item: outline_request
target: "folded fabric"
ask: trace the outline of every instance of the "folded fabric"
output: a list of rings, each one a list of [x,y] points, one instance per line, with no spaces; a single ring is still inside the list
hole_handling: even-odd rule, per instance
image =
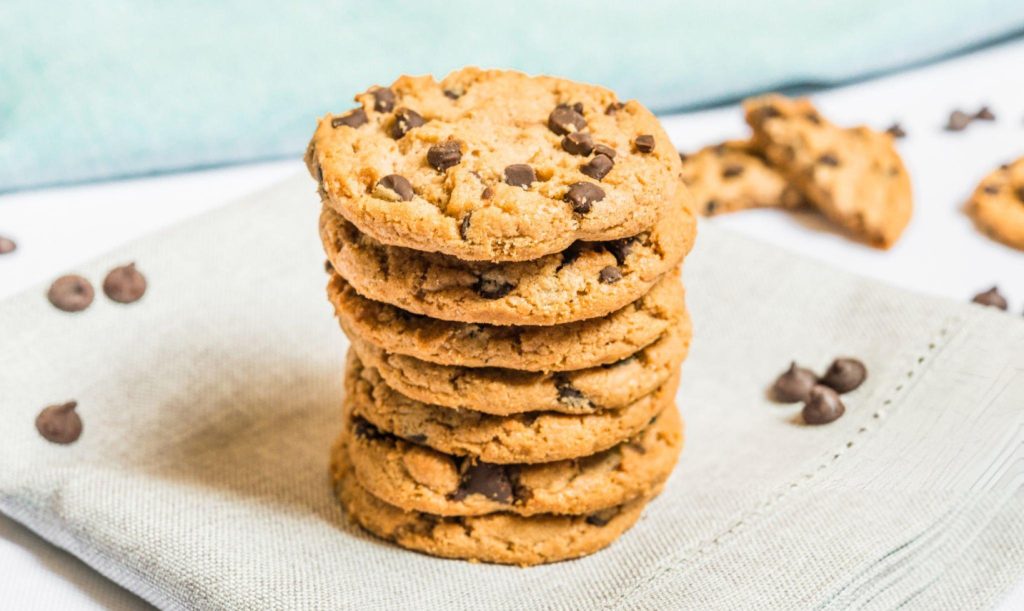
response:
[[[340,429],[344,343],[324,294],[323,256],[316,235],[316,196],[304,175],[278,187],[126,247],[81,269],[94,280],[113,265],[135,260],[151,288],[140,302],[126,306],[99,298],[88,310],[71,316],[48,305],[43,287],[0,303],[0,466],[0,509],[161,608],[247,609],[624,608],[977,608],[990,606],[1024,571],[1024,494],[1019,472],[1024,446],[1024,320],[995,310],[923,297],[855,277],[705,225],[684,273],[696,334],[677,400],[687,423],[687,447],[676,473],[636,527],[605,551],[581,560],[524,570],[438,559],[404,551],[351,527],[332,495],[327,470],[330,445]],[[820,370],[839,354],[860,357],[870,369],[866,385],[844,397],[848,412],[832,425],[801,425],[798,407],[768,403],[764,389],[792,359]],[[38,437],[32,422],[41,406],[76,399],[86,428],[74,446],[55,446]]]
[[[1024,4],[1016,0],[984,0],[968,3],[945,0],[847,0],[814,4],[797,0],[754,1],[552,2],[481,3],[468,0],[409,3],[393,1],[280,3],[267,0],[186,1],[147,3],[119,0],[96,3],[9,0],[0,4],[0,191],[301,154],[317,115],[350,107],[352,95],[375,83],[388,83],[402,73],[444,73],[464,65],[515,68],[604,84],[657,110],[677,109],[795,83],[834,83],[938,57],[1024,29]]]

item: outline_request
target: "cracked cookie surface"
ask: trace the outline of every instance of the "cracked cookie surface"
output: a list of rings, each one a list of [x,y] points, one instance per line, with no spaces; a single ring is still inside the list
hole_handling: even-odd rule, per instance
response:
[[[415,511],[406,511],[382,501],[368,492],[359,482],[351,468],[346,450],[334,452],[332,471],[335,490],[349,518],[372,534],[406,548],[436,556],[524,566],[555,562],[587,555],[608,546],[636,522],[649,498],[641,498],[585,516],[542,514],[527,517],[505,512],[474,516],[446,517]]]
[[[693,245],[697,226],[692,212],[686,205],[676,201],[672,214],[664,216],[655,227],[638,235],[609,242],[578,242],[565,251],[522,262],[496,263],[467,262],[449,256],[384,245],[361,232],[326,205],[320,219],[320,232],[325,251],[333,266],[360,295],[421,315],[451,321],[505,325],[554,325],[603,316],[640,298],[680,263]]]
[[[572,414],[586,414],[625,406],[656,390],[677,372],[688,351],[692,333],[689,317],[685,315],[654,343],[618,362],[580,370],[548,373],[526,372],[501,368],[475,368],[433,364],[412,357],[389,353],[357,338],[352,338],[351,345],[363,364],[376,370],[389,387],[408,397],[427,403],[457,409],[464,409],[496,415],[508,415],[527,412],[548,411]]]
[[[347,414],[365,419],[379,429],[412,442],[428,446],[446,454],[474,457],[485,462],[502,464],[547,462],[590,455],[609,448],[639,433],[664,409],[673,402],[679,379],[678,371],[656,391],[620,409],[580,415],[551,412],[534,412],[504,416],[499,416],[438,406],[411,399],[388,387],[376,370],[361,363],[353,349],[348,352],[345,385]]]
[[[985,177],[977,187],[967,205],[966,210],[979,228],[994,239],[1017,249],[1024,250],[1024,156],[1012,162],[1003,165]]]
[[[755,208],[768,207],[792,209],[802,206],[802,198],[796,189],[790,186],[782,174],[766,162],[749,140],[734,140],[707,147],[686,156],[682,163],[682,177],[693,197],[695,208],[699,213],[708,216]]]
[[[753,143],[800,191],[804,197],[827,217],[867,243],[880,248],[888,248],[896,242],[909,222],[913,210],[910,178],[896,149],[892,135],[865,127],[841,128],[829,122],[805,99],[792,100],[778,95],[770,95],[744,101],[747,122],[754,131]]]
[[[670,407],[638,435],[605,451],[586,457],[529,465],[495,465],[441,453],[422,445],[413,444],[380,431],[364,420],[348,422],[345,445],[352,450],[349,457],[358,481],[374,496],[401,509],[451,516],[509,512],[521,515],[534,515],[544,513],[586,515],[642,497],[649,496],[664,483],[673,469],[683,444],[682,422],[676,407]]]
[[[445,321],[411,313],[391,305],[363,298],[340,276],[333,272],[328,284],[328,294],[341,327],[350,338],[358,338],[393,354],[401,354],[436,364],[472,367],[500,367],[530,371],[566,371],[614,363],[642,349],[658,339],[684,312],[685,294],[677,272],[671,272],[658,281],[650,291],[638,300],[602,317],[547,327],[533,326],[503,326]]]
[[[687,195],[678,180],[679,162],[675,150],[654,115],[634,100],[620,105],[614,93],[603,88],[545,76],[531,77],[519,72],[465,68],[438,82],[431,77],[401,77],[388,88],[376,87],[355,97],[358,106],[344,115],[328,115],[321,119],[306,153],[306,163],[326,203],[380,243],[449,254],[468,261],[525,261],[566,249],[574,240],[608,240],[630,236],[653,226],[667,204]],[[572,194],[579,183],[591,194],[583,201]]]

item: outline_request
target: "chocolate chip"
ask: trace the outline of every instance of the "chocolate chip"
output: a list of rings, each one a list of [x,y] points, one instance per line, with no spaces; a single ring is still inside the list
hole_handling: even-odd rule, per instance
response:
[[[955,110],[950,114],[947,125],[944,128],[948,131],[962,131],[973,121],[971,116],[959,110]]]
[[[52,305],[65,312],[77,312],[85,309],[92,303],[94,296],[94,290],[89,281],[79,275],[65,275],[55,280],[49,289],[47,296]]]
[[[679,154],[680,161],[685,163],[688,159],[688,155],[682,152],[677,153]]]
[[[861,361],[851,358],[836,358],[819,382],[824,385],[833,389],[839,393],[849,392],[859,387],[867,377],[867,371],[865,366]]]
[[[559,135],[565,135],[576,131],[580,131],[587,125],[585,120],[580,111],[567,104],[559,104],[550,114],[548,120],[548,126],[550,130]]]
[[[570,185],[569,189],[563,198],[566,202],[570,203],[574,211],[579,214],[587,214],[591,209],[592,203],[600,201],[604,199],[605,195],[604,191],[598,186],[588,182],[577,182]]]
[[[1000,185],[986,185],[983,189],[984,192],[988,194],[997,194],[1000,190]]]
[[[1000,294],[997,287],[993,286],[991,289],[978,294],[973,297],[972,302],[983,306],[994,307],[1006,311],[1008,308],[1008,303],[1004,296]]]
[[[713,199],[709,199],[705,205],[705,214],[709,215],[713,215],[716,211],[718,204],[717,200]]]
[[[587,176],[601,181],[614,167],[614,161],[606,155],[602,154],[598,154],[586,163],[580,166],[580,172]]]
[[[620,507],[613,507],[604,509],[589,515],[585,519],[586,523],[598,527],[602,527],[608,524],[614,517],[618,515],[620,511]]]
[[[818,158],[818,163],[823,165],[835,167],[839,165],[839,159],[834,155],[830,153],[825,153]]]
[[[17,246],[15,242],[9,238],[0,235],[0,255],[7,254],[16,250]]]
[[[836,391],[826,386],[816,384],[809,392],[808,398],[802,410],[802,417],[807,424],[816,425],[825,424],[835,421],[845,413],[845,407]]]
[[[527,164],[513,164],[508,166],[504,170],[504,180],[507,184],[525,189],[529,188],[531,184],[537,180],[536,175],[532,167]]]
[[[324,262],[324,268],[325,272],[329,274],[333,274],[334,273],[334,269],[332,264],[330,260],[326,259]]]
[[[905,131],[899,123],[895,123],[888,128],[887,128],[886,132],[898,139],[903,138],[907,135]]]
[[[790,368],[785,372],[779,375],[770,389],[770,393],[773,400],[785,403],[793,403],[807,400],[810,390],[817,382],[817,376],[809,369],[799,367],[792,361]]]
[[[482,277],[475,283],[474,288],[478,295],[485,299],[498,299],[504,297],[516,288],[513,283],[503,280],[494,278]]]
[[[428,440],[427,435],[419,433],[412,434],[405,435],[405,439],[410,442],[418,444],[423,444]]]
[[[378,181],[377,186],[394,193],[402,201],[408,201],[412,200],[414,193],[412,185],[407,179],[400,175],[396,174],[391,174],[382,178]]]
[[[607,145],[603,144],[596,144],[594,147],[593,152],[598,155],[604,155],[610,158],[610,159],[614,159],[616,155],[615,149]]]
[[[641,153],[650,153],[654,151],[655,147],[655,141],[653,135],[641,135],[636,138],[634,143],[637,150]]]
[[[743,173],[745,168],[743,166],[736,164],[732,164],[725,166],[721,174],[725,178],[730,178],[739,176]]]
[[[617,111],[623,108],[625,104],[617,101],[611,103],[606,107],[605,112],[606,115],[616,115]]]
[[[472,212],[469,212],[462,218],[460,222],[458,231],[460,236],[463,240],[467,239],[468,232],[470,228]]]
[[[634,237],[628,237],[610,241],[604,243],[605,249],[614,256],[618,265],[623,265],[631,251],[634,241]]]
[[[390,437],[368,421],[360,417],[354,417],[352,420],[352,428],[353,432],[357,437],[369,440],[376,440],[387,439]]]
[[[132,303],[138,300],[145,294],[147,287],[147,282],[144,275],[137,270],[134,263],[123,266],[117,267],[108,273],[103,282],[103,290],[107,297],[116,302],[125,304]]]
[[[1020,186],[1022,187],[1018,187],[1015,191],[1015,194],[1018,200],[1022,202],[1024,202],[1024,186]]]
[[[993,111],[987,106],[982,106],[975,114],[973,117],[975,120],[994,121],[996,117]]]
[[[599,281],[604,284],[613,284],[621,280],[623,276],[621,270],[615,266],[606,266],[599,271]]]
[[[447,97],[453,100],[459,99],[465,93],[462,91],[451,89],[444,89],[443,94]]]
[[[399,139],[413,129],[424,125],[425,121],[421,115],[415,111],[407,108],[400,108],[395,113],[394,120],[391,127],[390,134],[392,138]]]
[[[367,123],[368,121],[365,111],[361,108],[357,108],[342,116],[332,118],[331,125],[334,128],[345,126],[353,128],[357,128]]]
[[[459,142],[454,140],[449,140],[432,146],[428,149],[427,156],[428,163],[438,171],[442,172],[460,163],[462,154]]]
[[[582,252],[584,246],[583,242],[573,242],[573,243],[561,253],[562,259],[558,268],[559,270],[577,260]]]
[[[509,505],[514,500],[512,479],[509,474],[509,467],[481,462],[474,462],[466,465],[461,477],[459,488],[450,496],[455,501],[463,500],[471,494],[479,494],[491,500]]]
[[[585,156],[589,156],[594,149],[594,144],[592,136],[588,133],[584,132],[572,132],[564,137],[561,142],[562,149],[571,154]]]
[[[378,112],[390,112],[395,108],[396,97],[393,91],[389,88],[377,88],[371,92],[374,99],[374,110]]]
[[[492,198],[494,194],[494,190],[491,186],[487,186],[481,193],[481,199],[487,200]]]
[[[71,401],[63,404],[48,406],[39,413],[35,421],[36,428],[40,435],[50,442],[63,445],[75,442],[81,435],[83,428],[82,420],[76,411],[77,401]]]
[[[804,114],[805,118],[815,125],[821,125],[821,119],[817,112],[811,111]]]

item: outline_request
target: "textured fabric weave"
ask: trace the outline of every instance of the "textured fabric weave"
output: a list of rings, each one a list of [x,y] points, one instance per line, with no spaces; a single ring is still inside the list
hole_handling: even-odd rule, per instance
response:
[[[636,527],[607,550],[579,561],[522,569],[434,559],[383,543],[348,525],[331,493],[327,476],[328,448],[339,430],[344,340],[324,296],[323,258],[316,236],[317,195],[303,175],[254,197],[134,244],[82,268],[96,282],[111,265],[135,260],[151,281],[143,301],[125,307],[100,297],[87,312],[69,316],[47,305],[43,287],[0,304],[0,509],[90,563],[106,575],[161,607],[216,609],[463,608],[893,608],[979,608],[989,606],[1024,572],[1024,496],[1020,474],[1024,442],[1024,320],[1001,312],[919,296],[838,272],[781,251],[704,226],[684,272],[697,335],[678,396],[689,438],[676,474]],[[831,425],[801,426],[797,407],[770,404],[763,389],[792,358],[819,369],[843,354],[860,356],[871,370],[866,385],[846,397],[847,415]],[[65,448],[48,444],[36,434],[32,421],[41,406],[76,398],[86,427],[81,441]]]

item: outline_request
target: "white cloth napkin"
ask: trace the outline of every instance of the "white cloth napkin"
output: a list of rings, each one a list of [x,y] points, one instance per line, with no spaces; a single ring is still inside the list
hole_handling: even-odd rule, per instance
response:
[[[687,421],[687,445],[673,479],[637,525],[609,549],[582,560],[526,569],[441,560],[398,549],[348,525],[327,484],[328,449],[340,426],[342,360],[346,343],[325,300],[323,262],[316,231],[317,199],[308,177],[296,177],[273,189],[128,246],[80,270],[98,284],[111,266],[135,260],[151,286],[141,302],[125,307],[100,296],[89,310],[71,316],[48,305],[44,286],[0,304],[0,509],[159,607],[176,609],[501,608],[976,608],[990,606],[1024,571],[1024,319],[992,310],[924,297],[844,274],[770,247],[704,226],[684,273],[697,333],[677,400]],[[859,356],[870,369],[867,384],[844,398],[848,413],[830,426],[801,426],[798,407],[767,402],[764,389],[792,358],[820,370],[838,355]],[[76,399],[86,427],[80,442],[64,448],[47,443],[34,430],[33,419],[42,406]]]

